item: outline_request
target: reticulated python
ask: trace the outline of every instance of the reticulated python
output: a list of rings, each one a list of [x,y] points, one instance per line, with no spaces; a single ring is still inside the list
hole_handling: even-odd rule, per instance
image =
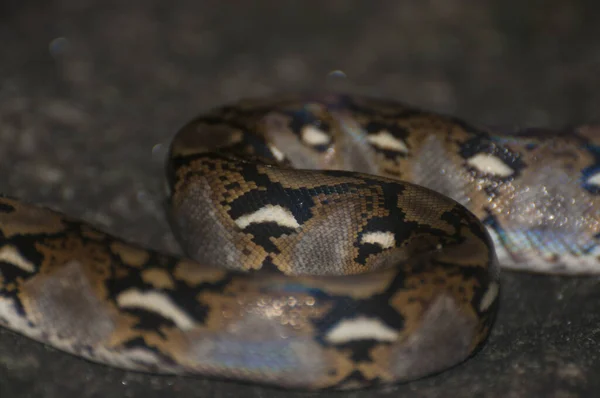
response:
[[[172,142],[168,164],[170,217],[187,254],[195,260],[176,258],[130,244],[56,212],[8,198],[0,200],[0,324],[36,340],[91,360],[134,370],[213,376],[297,388],[356,388],[410,380],[442,370],[464,360],[482,345],[490,330],[498,305],[498,263],[510,268],[569,274],[600,272],[600,130],[586,126],[561,133],[531,129],[510,135],[498,135],[452,118],[377,99],[333,94],[244,101],[209,112],[183,127]]]

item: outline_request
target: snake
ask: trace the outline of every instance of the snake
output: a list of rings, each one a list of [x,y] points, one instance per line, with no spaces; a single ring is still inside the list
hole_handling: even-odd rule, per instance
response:
[[[286,94],[244,99],[210,109],[178,129],[171,143],[166,163],[166,213],[185,255],[178,256],[144,247],[109,234],[92,225],[47,208],[5,195],[0,198],[0,327],[90,361],[134,371],[204,377],[294,389],[319,390],[359,389],[405,382],[440,373],[467,360],[483,348],[499,309],[500,269],[563,275],[597,274],[600,270],[600,128],[589,125],[561,129],[529,128],[507,132],[475,126],[456,117],[430,112],[391,99],[331,92]]]

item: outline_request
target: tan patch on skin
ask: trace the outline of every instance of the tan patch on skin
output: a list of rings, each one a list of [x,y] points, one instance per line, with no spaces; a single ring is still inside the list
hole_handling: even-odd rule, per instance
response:
[[[322,186],[332,186],[344,184],[363,184],[365,181],[359,178],[331,176],[317,171],[310,172],[288,169],[282,169],[262,167],[258,167],[258,170],[268,176],[272,182],[279,183],[292,189],[298,189],[302,188],[311,189]]]
[[[105,283],[111,272],[112,259],[107,247],[97,242],[83,241],[76,235],[68,235],[60,238],[46,239],[35,243],[35,248],[42,255],[43,261],[39,266],[38,275],[43,275],[50,274],[66,266],[74,261],[80,263],[82,271],[88,279],[91,287],[95,290],[95,294],[99,297],[106,297],[107,291]]]
[[[191,286],[196,286],[203,283],[215,283],[220,281],[227,275],[227,271],[225,270],[212,267],[203,266],[195,262],[187,260],[180,260],[175,268],[174,275],[175,278],[184,282]]]
[[[107,238],[107,234],[97,230],[94,228],[90,226],[84,224],[82,225],[81,226],[80,231],[82,236],[92,240],[101,241]]]
[[[209,160],[203,161],[200,160],[192,162],[188,165],[177,170],[177,183],[175,184],[173,198],[173,207],[176,208],[184,200],[185,196],[189,194],[188,190],[195,184],[208,184],[211,189],[211,200],[215,203],[230,203],[252,190],[257,190],[264,189],[259,187],[252,181],[248,181],[240,174],[240,167],[233,162],[224,160]],[[205,177],[188,176],[188,173],[193,174],[197,173]],[[228,211],[229,207],[223,206],[222,211]],[[239,185],[234,188],[224,188],[232,185]]]
[[[345,379],[357,369],[356,363],[351,358],[352,352],[348,350],[341,351],[334,348],[323,349],[323,354],[329,359],[329,363],[333,364],[332,368],[332,372],[323,375],[323,380],[320,385],[324,387],[337,384]],[[345,386],[343,387],[347,388],[350,386]]]
[[[184,156],[213,151],[235,145],[243,140],[243,132],[226,124],[216,125],[199,122],[190,124],[186,126],[178,132],[171,145],[171,152],[172,156]]]
[[[462,226],[459,234],[465,239],[461,244],[451,245],[445,247],[435,255],[438,260],[462,266],[475,267],[490,267],[494,265],[491,264],[494,254],[490,252],[491,248],[487,245],[485,241],[474,235],[472,231],[467,226]]]
[[[404,162],[401,156],[391,158],[387,158],[383,153],[377,153],[373,156],[375,156],[377,163],[380,164],[380,169],[381,175],[388,178],[401,180],[407,171],[406,167],[403,167]]]
[[[139,321],[137,317],[127,313],[115,306],[110,305],[114,314],[115,324],[114,332],[106,342],[106,346],[117,351],[122,350],[124,344],[129,341],[137,339],[143,339],[147,346],[155,348],[161,353],[177,361],[177,364],[188,370],[199,370],[188,367],[190,364],[183,360],[189,340],[188,334],[200,329],[197,326],[185,332],[175,326],[162,326],[159,330],[151,331],[140,329],[136,327]]]
[[[3,286],[0,284],[4,290],[11,293],[17,291],[17,288],[21,286],[13,282],[11,282]],[[2,276],[0,273],[0,277]]]
[[[373,380],[379,378],[383,381],[393,381],[393,377],[387,364],[387,356],[388,358],[391,344],[378,344],[370,352],[370,356],[375,360],[372,362],[366,362],[358,363],[356,366],[368,380]],[[379,354],[380,352],[387,353],[385,357]]]
[[[1,198],[0,203],[3,203],[16,209],[11,212],[0,212],[0,224],[2,227],[2,232],[6,238],[11,238],[18,235],[50,234],[61,233],[64,229],[63,221],[59,214],[46,208],[30,205],[6,198]]]
[[[139,268],[146,264],[150,257],[149,252],[144,249],[133,246],[128,244],[121,241],[113,241],[110,245],[110,250],[120,257],[124,264]]]
[[[144,282],[158,289],[174,289],[175,285],[173,280],[171,276],[166,270],[158,268],[152,268],[142,271],[141,277]]]
[[[405,221],[411,221],[430,226],[450,234],[455,232],[454,226],[442,220],[443,214],[452,210],[456,207],[456,204],[442,197],[432,193],[424,192],[420,189],[414,188],[411,186],[406,186],[408,188],[398,195],[397,205],[405,214]]]
[[[405,125],[410,129],[413,136],[420,136],[425,138],[427,134],[422,134],[423,130],[444,137],[446,141],[453,142],[461,141],[473,137],[473,133],[466,131],[463,127],[458,124],[451,118],[446,116],[429,113],[425,113],[424,116],[400,120],[398,124],[402,126]]]
[[[464,313],[477,319],[477,315],[470,304],[475,294],[475,289],[480,283],[474,278],[466,280],[464,275],[459,271],[439,268],[415,274],[408,272],[405,282],[405,288],[394,295],[390,301],[392,306],[403,315],[405,322],[402,332],[403,339],[409,336],[420,326],[421,318],[427,309],[436,298],[443,294],[453,298]]]
[[[201,293],[195,298],[199,303],[207,306],[209,309],[207,316],[204,318],[202,327],[212,331],[223,330],[230,323],[240,319],[245,315],[244,305],[250,300],[255,299],[259,296],[255,293],[250,297],[240,297],[241,303],[238,303],[237,296],[226,295],[206,291]]]
[[[152,335],[156,334],[158,337],[158,332],[149,332],[135,328],[139,321],[137,317],[124,312],[116,306],[111,305],[111,310],[114,315],[115,323],[115,327],[110,337],[106,341],[106,346],[109,348],[113,348],[117,349],[128,341],[138,338],[142,338],[146,339],[148,335]]]
[[[208,369],[203,369],[199,368],[197,361],[190,361],[189,354],[190,345],[194,339],[201,337],[205,331],[201,327],[197,327],[188,331],[184,332],[176,328],[162,327],[158,333],[142,333],[141,336],[149,347],[154,347],[164,355],[173,359],[180,366],[187,371],[194,372],[202,371],[208,373]]]
[[[133,272],[136,272],[124,267],[116,267],[114,270],[114,277],[117,278],[124,278],[128,276]]]

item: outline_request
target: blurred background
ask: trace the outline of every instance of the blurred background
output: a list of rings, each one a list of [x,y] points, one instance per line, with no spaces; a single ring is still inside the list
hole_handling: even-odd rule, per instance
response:
[[[285,91],[330,88],[393,98],[425,108],[459,116],[477,124],[510,128],[517,126],[555,127],[600,121],[600,4],[592,0],[547,1],[490,0],[324,1],[78,0],[30,1],[3,0],[0,11],[0,192],[65,211],[125,238],[171,252],[179,252],[163,213],[163,162],[170,139],[180,126],[203,110],[227,101]],[[600,284],[598,278],[563,278],[504,272],[500,315],[486,348],[469,362],[437,376],[383,390],[330,395],[356,397],[591,397],[600,395]],[[321,396],[211,380],[143,375],[99,366],[44,347],[12,333],[0,329],[0,397],[288,397]]]

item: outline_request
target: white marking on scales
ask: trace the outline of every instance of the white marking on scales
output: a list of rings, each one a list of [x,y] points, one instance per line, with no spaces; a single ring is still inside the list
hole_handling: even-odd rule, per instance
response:
[[[164,318],[169,319],[182,330],[188,330],[195,327],[195,321],[182,310],[165,294],[158,292],[143,292],[136,289],[130,289],[118,295],[117,300],[118,305],[123,308],[136,308],[141,309],[158,314]]]
[[[375,231],[377,232],[369,232],[362,235],[361,243],[367,243],[376,244],[380,246],[385,249],[390,248],[395,246],[395,235],[391,232]]]
[[[329,342],[336,344],[341,344],[355,340],[365,340],[370,339],[380,341],[395,341],[398,337],[398,332],[386,325],[380,320],[376,318],[370,318],[361,316],[353,319],[345,319],[341,321],[327,333],[326,338]]]
[[[0,250],[0,261],[8,263],[19,268],[24,271],[31,273],[35,272],[36,268],[34,264],[22,256],[16,248],[11,245],[4,245]]]
[[[600,186],[600,172],[598,172],[587,179],[587,183],[592,185],[599,186]]]
[[[298,228],[301,226],[289,210],[278,205],[266,205],[266,206],[252,213],[241,216],[234,221],[239,228],[243,229],[253,223],[263,223],[274,222],[281,226],[291,228]]]
[[[301,136],[303,141],[308,144],[312,146],[323,145],[328,145],[331,139],[327,133],[320,129],[316,127],[311,125],[306,125],[308,126],[303,127],[301,131]]]
[[[405,142],[402,140],[393,136],[389,131],[383,130],[375,134],[371,134],[367,136],[367,140],[373,145],[381,149],[387,150],[391,150],[406,154],[410,151],[409,150]]]
[[[481,300],[479,306],[480,311],[486,311],[492,304],[498,296],[499,288],[499,284],[493,281],[488,287]]]
[[[493,155],[485,153],[478,153],[472,157],[467,160],[467,164],[473,167],[479,171],[486,174],[490,174],[501,177],[507,177],[513,174],[514,170],[511,168],[499,158]]]
[[[281,161],[285,160],[285,156],[283,152],[282,152],[276,147],[272,145],[268,145],[268,147],[271,152],[276,159],[276,160]]]

